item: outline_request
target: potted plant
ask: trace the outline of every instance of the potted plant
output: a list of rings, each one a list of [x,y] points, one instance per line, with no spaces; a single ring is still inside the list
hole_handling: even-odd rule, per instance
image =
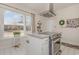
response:
[[[18,31],[14,31],[16,32],[13,32],[14,37],[16,37],[20,36],[21,33]]]
[[[12,47],[19,48],[20,47],[20,43],[19,40],[21,40],[16,38],[16,37],[20,37],[20,33],[21,34],[19,31],[15,31],[14,33],[13,31],[14,38],[15,36],[14,41],[14,46]]]

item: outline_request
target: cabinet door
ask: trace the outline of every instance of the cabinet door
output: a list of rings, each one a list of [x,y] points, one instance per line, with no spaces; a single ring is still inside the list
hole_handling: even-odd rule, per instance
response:
[[[30,55],[40,55],[41,53],[41,40],[37,38],[32,37],[30,36],[26,42],[27,42],[27,54]]]

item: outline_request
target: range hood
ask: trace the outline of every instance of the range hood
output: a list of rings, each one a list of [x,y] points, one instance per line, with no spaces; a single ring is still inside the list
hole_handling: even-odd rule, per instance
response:
[[[49,18],[52,17],[56,16],[56,14],[54,12],[53,7],[53,3],[49,3],[49,10],[45,11],[39,14],[41,15],[41,16]]]

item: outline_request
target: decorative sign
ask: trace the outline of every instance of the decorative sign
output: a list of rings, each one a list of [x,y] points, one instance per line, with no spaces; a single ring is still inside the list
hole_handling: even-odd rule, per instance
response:
[[[72,19],[67,19],[66,23],[67,21],[67,27],[69,27],[74,28],[79,27],[79,18],[76,18]]]

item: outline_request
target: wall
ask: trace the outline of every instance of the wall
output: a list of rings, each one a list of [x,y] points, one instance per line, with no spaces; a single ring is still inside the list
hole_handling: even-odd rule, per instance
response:
[[[55,31],[55,27],[56,27],[55,21],[54,21],[54,18],[51,19],[49,18],[49,19],[45,19],[45,20],[43,20],[43,27],[42,28],[43,28],[43,31],[49,31],[49,32],[54,32]],[[44,29],[43,27],[45,27]],[[44,26],[45,25],[45,26]]]
[[[58,11],[55,13],[57,14],[56,18],[55,22],[56,20],[56,27],[58,31],[62,32],[62,41],[65,42],[77,45],[79,45],[79,28],[66,28],[65,24],[63,27],[58,24],[59,22],[59,20],[63,19],[64,20],[68,19],[79,18],[79,4],[76,5],[72,6],[71,6]]]
[[[43,32],[49,31],[50,32],[56,31],[55,30],[56,25],[55,22],[55,18],[54,17],[50,18],[47,18],[42,16],[36,15],[35,20],[36,25],[35,23],[36,26],[36,30],[37,30],[37,24],[39,20],[41,21],[42,25],[41,27]],[[36,31],[36,32],[37,32],[37,31]]]
[[[59,20],[63,19],[64,20],[66,21],[68,19],[79,18],[79,4],[75,4],[77,5],[70,6],[63,9],[59,10],[56,11],[56,16],[51,18],[46,18],[38,16],[37,18],[41,20],[43,24],[42,29],[44,31],[50,31],[54,32],[52,31],[61,32],[62,33],[62,37],[61,41],[64,42],[73,44],[78,45],[79,45],[79,28],[66,28],[66,23],[64,26],[60,26],[59,24]],[[37,19],[36,18],[36,20],[37,20]]]
[[[4,11],[1,7],[0,10],[0,39],[4,36],[2,35],[3,33],[3,11]]]

